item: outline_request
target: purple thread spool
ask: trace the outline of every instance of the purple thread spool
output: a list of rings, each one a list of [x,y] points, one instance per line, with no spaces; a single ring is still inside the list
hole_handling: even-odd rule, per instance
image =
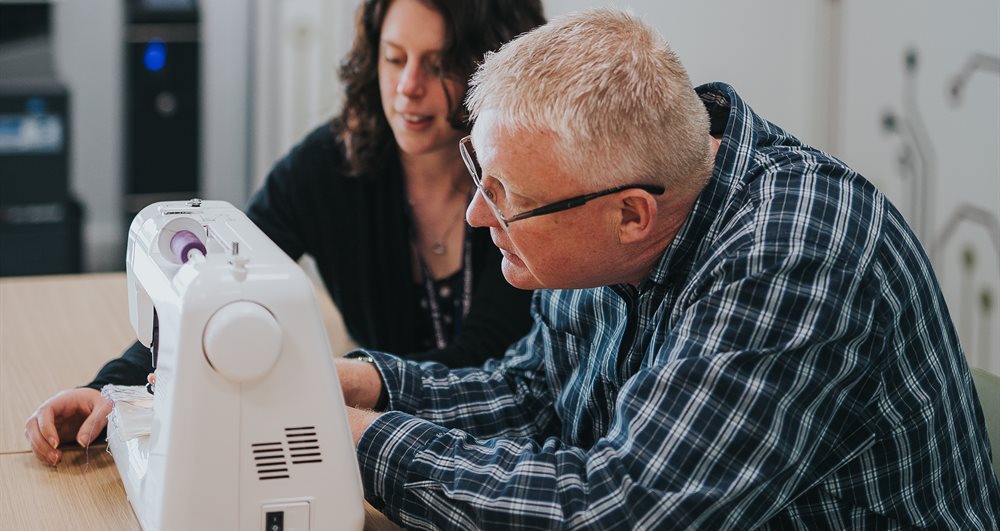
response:
[[[170,241],[170,249],[178,259],[179,258],[182,264],[188,262],[188,254],[191,250],[198,249],[203,255],[207,253],[207,249],[200,239],[192,232],[185,230],[181,230],[174,234]]]

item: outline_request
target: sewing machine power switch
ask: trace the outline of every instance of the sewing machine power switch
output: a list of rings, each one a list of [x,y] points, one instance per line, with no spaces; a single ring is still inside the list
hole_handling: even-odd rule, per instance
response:
[[[307,531],[310,529],[309,510],[309,503],[302,500],[302,502],[263,505],[264,519],[264,531]]]
[[[284,531],[284,511],[272,511],[265,513],[265,520],[264,531]]]

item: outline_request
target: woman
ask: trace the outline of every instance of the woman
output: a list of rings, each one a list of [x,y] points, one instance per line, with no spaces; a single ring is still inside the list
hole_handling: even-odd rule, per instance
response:
[[[311,254],[352,338],[362,347],[393,352],[414,360],[435,360],[454,367],[481,364],[487,357],[497,357],[529,328],[530,293],[510,287],[501,276],[499,251],[492,245],[488,231],[469,228],[462,220],[473,189],[456,145],[470,129],[462,103],[468,78],[486,52],[544,22],[539,0],[372,0],[360,6],[354,45],[339,71],[347,92],[342,115],[312,132],[274,167],[262,188],[252,197],[246,214],[294,260],[306,253]],[[104,428],[109,407],[98,391],[107,383],[139,385],[152,370],[150,352],[138,342],[121,357],[108,363],[88,386],[61,392],[43,403],[26,422],[26,434],[38,459],[54,465],[60,460],[59,442],[74,440],[86,447]]]

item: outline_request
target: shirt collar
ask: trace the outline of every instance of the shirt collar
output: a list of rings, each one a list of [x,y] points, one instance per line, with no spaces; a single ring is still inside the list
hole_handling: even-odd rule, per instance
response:
[[[713,135],[722,132],[722,139],[715,161],[712,176],[698,197],[691,212],[646,279],[639,287],[642,291],[652,283],[660,285],[669,283],[672,276],[687,274],[692,255],[696,256],[700,246],[705,245],[720,218],[719,214],[742,188],[742,177],[751,163],[757,140],[758,123],[760,119],[738,95],[733,87],[723,83],[710,83],[695,88],[709,113]]]

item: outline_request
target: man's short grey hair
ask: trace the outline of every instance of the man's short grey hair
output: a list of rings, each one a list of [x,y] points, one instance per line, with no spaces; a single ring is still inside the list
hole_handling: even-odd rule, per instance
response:
[[[595,187],[642,183],[689,189],[702,186],[711,168],[709,122],[706,109],[695,92],[680,60],[657,32],[630,13],[602,8],[561,16],[505,44],[499,51],[489,54],[471,79],[467,103],[473,120],[486,110],[494,112],[499,127],[511,134],[555,134],[557,162],[582,181]]]

